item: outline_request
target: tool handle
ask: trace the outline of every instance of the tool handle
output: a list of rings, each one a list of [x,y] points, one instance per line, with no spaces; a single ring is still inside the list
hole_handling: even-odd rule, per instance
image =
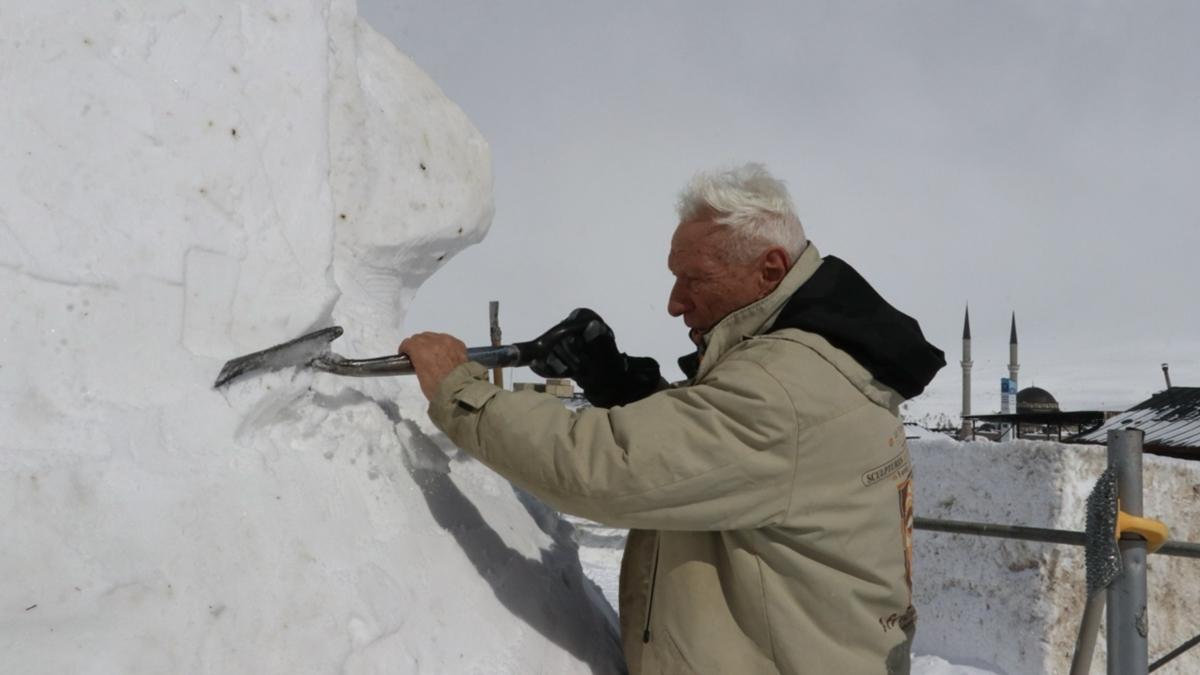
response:
[[[363,359],[348,359],[336,356],[323,358],[314,362],[312,366],[323,371],[345,376],[366,377],[402,375],[411,374],[415,372],[409,357],[403,354]],[[527,365],[533,357],[532,343],[520,343],[512,345],[467,348],[467,358],[488,368],[522,366]]]

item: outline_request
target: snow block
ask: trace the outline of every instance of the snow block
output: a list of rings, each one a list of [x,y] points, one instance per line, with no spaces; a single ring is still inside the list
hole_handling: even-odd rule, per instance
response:
[[[1079,547],[919,531],[915,535],[914,594],[919,618],[914,650],[1001,673],[1052,674],[1068,672],[1087,596],[1083,549]],[[961,443],[948,439],[910,441],[917,484],[917,514],[929,517],[1082,531],[1085,526],[1087,497],[1107,462],[1104,447],[1026,441]],[[1152,555],[1148,559],[1149,649],[1151,662],[1200,631],[1194,609],[1200,602],[1200,560]],[[1144,512],[1168,525],[1172,540],[1200,542],[1200,463],[1144,455]],[[1171,663],[1172,672],[1200,672],[1200,652],[1193,651]],[[1092,670],[1105,672],[1105,637],[1100,633]]]
[[[0,161],[0,295],[7,299],[0,335],[0,643],[4,673],[616,672],[621,666],[612,612],[580,569],[577,550],[563,521],[451,447],[429,428],[415,379],[351,380],[284,370],[216,391],[210,386],[224,361],[338,321],[347,329],[335,347],[347,356],[373,356],[394,351],[409,298],[447,258],[485,235],[492,213],[490,156],[485,140],[427,76],[361,20],[350,0],[245,3],[220,0],[109,4],[49,0],[6,7],[0,26],[0,123],[8,137]]]

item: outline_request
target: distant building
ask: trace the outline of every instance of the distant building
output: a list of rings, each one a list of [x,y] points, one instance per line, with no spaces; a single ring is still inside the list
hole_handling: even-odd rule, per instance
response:
[[[982,437],[995,440],[1003,437],[1007,438],[1015,434],[1016,438],[1061,440],[1095,428],[1107,418],[1103,411],[1062,411],[1056,399],[1049,391],[1036,387],[1027,387],[1017,393],[1016,412],[985,415],[971,415],[965,419],[972,427],[971,438]]]
[[[963,379],[963,396],[961,438],[970,439],[981,437],[997,440],[1013,438],[1051,438],[1060,439],[1093,429],[1104,422],[1106,415],[1100,411],[1062,411],[1056,399],[1050,392],[1038,387],[1016,388],[1019,369],[1019,345],[1014,312],[1010,322],[1008,377],[1003,380],[1002,408],[999,414],[971,414],[971,336],[968,311],[964,316],[962,369]],[[1011,397],[1015,391],[1015,406]]]
[[[1016,391],[1015,413],[1010,393],[1004,394],[1000,414],[971,414],[971,375],[973,364],[968,310],[964,315],[962,371],[962,421],[959,437],[963,439],[986,438],[997,440],[1010,438],[1055,439],[1070,442],[1105,444],[1109,429],[1140,428],[1145,434],[1145,450],[1150,453],[1189,459],[1200,459],[1200,387],[1172,387],[1167,364],[1162,365],[1167,389],[1123,412],[1101,411],[1062,411],[1056,398],[1047,390],[1037,387],[1015,390],[1019,370],[1017,333],[1014,311],[1010,328],[1008,377],[1003,380],[1004,392]]]
[[[960,363],[962,370],[962,404],[960,438],[968,438],[971,434],[971,426],[968,418],[971,414],[971,373],[973,365],[971,354],[971,337],[969,321],[969,305],[965,310],[962,343],[962,359]]]
[[[1191,459],[1200,459],[1200,387],[1169,387],[1126,411],[1114,416],[1096,430],[1081,435],[1074,441],[1106,444],[1108,431],[1136,427],[1145,433],[1144,445],[1147,452],[1168,456]]]
[[[1061,413],[1059,405],[1055,397],[1045,390],[1037,387],[1029,387],[1018,392],[1016,413],[1020,414],[1033,413]]]
[[[971,412],[971,372],[973,364],[971,357],[971,334],[969,322],[969,306],[964,315],[962,373],[962,422],[958,437],[963,439],[974,438],[978,431],[970,420],[975,417]],[[1012,392],[1016,392],[1019,369],[1019,347],[1014,311],[1011,318],[1009,348],[1008,379],[1003,386],[1010,387]],[[1001,414],[1009,414],[1013,412],[1008,395],[1002,395]],[[1000,425],[995,437],[1011,437],[1012,427]]]

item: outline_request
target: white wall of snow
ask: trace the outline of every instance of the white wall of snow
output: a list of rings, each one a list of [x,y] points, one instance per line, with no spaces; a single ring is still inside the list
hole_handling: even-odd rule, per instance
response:
[[[216,392],[210,386],[223,361],[336,321],[348,331],[334,346],[347,355],[370,356],[394,350],[409,299],[446,258],[485,235],[492,213],[490,160],[486,142],[429,78],[355,16],[350,0],[250,3],[215,0],[129,5],[48,0],[0,9],[0,124],[8,134],[0,160],[0,293],[6,300],[0,336],[0,641],[5,673],[612,672],[620,661],[611,612],[581,573],[569,527],[455,450],[429,429],[415,382],[400,377],[363,381],[282,371]]]
[[[914,591],[919,618],[914,651],[1013,675],[1067,673],[1087,593],[1083,549],[1077,547],[918,531],[915,538]],[[917,479],[917,513],[927,517],[1043,527],[1081,531],[1085,528],[1086,500],[1107,461],[1104,447],[1025,441],[994,443],[986,441],[963,443],[946,440],[909,440]],[[1151,661],[1200,632],[1200,560],[1153,555],[1148,558],[1150,653]],[[1144,459],[1144,513],[1167,523],[1172,540],[1200,541],[1200,463],[1146,455]],[[1192,651],[1173,662],[1163,672],[1200,672],[1200,652]],[[1093,663],[1093,672],[1105,672],[1103,626]]]

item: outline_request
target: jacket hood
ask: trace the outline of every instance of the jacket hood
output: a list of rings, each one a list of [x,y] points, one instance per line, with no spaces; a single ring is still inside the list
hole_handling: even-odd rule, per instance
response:
[[[944,352],[926,341],[917,321],[888,304],[855,269],[836,257],[826,256],[815,272],[791,295],[767,333],[793,328],[821,335],[833,346],[847,353],[877,379],[907,399],[919,395],[945,364]]]
[[[926,341],[917,321],[889,305],[855,269],[834,255],[821,258],[811,242],[777,292],[732,314],[720,322],[706,338],[707,352],[724,351],[731,341],[754,335],[762,335],[793,328],[820,336],[833,347],[849,356],[879,382],[907,399],[919,395],[945,363],[944,352]],[[680,358],[680,367],[689,378],[695,377],[700,369],[699,352]]]

